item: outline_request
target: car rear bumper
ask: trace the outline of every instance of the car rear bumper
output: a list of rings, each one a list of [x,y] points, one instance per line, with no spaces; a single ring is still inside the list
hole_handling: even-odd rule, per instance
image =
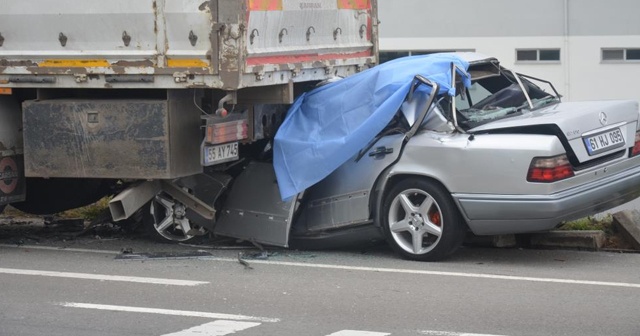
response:
[[[603,212],[617,206],[633,200],[640,196],[640,165],[596,181],[552,195],[519,195],[453,194],[453,197],[472,231],[479,235],[508,234],[540,231],[553,229],[562,221],[575,219]]]

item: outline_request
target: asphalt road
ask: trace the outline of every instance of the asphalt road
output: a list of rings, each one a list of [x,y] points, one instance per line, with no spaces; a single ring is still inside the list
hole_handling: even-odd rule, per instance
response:
[[[210,335],[311,335],[326,336],[436,335],[451,336],[467,334],[498,335],[640,335],[640,254],[464,248],[448,261],[439,263],[421,263],[400,260],[384,246],[365,251],[301,251],[279,250],[265,260],[247,259],[250,269],[239,263],[236,250],[208,250],[210,256],[193,259],[167,259],[119,260],[118,253],[132,242],[107,241],[63,249],[39,246],[19,248],[7,245],[0,246],[0,335],[171,335],[175,336]],[[195,249],[181,246],[144,244],[134,246],[133,258],[137,252],[161,252],[186,253]]]

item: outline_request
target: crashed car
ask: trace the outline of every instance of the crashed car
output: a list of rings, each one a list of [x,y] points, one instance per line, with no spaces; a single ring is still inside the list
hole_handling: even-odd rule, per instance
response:
[[[640,143],[638,102],[628,101],[563,102],[551,83],[505,69],[493,58],[474,53],[417,56],[391,61],[358,74],[320,86],[297,99],[277,133],[273,147],[273,162],[252,162],[235,178],[212,233],[270,245],[320,246],[325,242],[349,244],[356,240],[385,239],[400,256],[410,260],[435,261],[451,255],[461,244],[468,231],[481,235],[524,233],[554,229],[560,222],[599,213],[640,196]],[[168,227],[168,214],[176,208],[165,206],[154,222],[156,227]]]
[[[561,222],[601,212],[640,196],[640,143],[638,102],[629,101],[561,102],[561,97],[549,83],[502,68],[496,59],[473,53],[456,54],[469,64],[465,70],[452,63],[450,88],[454,88],[455,97],[442,93],[437,83],[421,75],[415,76],[405,100],[391,121],[362,149],[325,178],[307,189],[299,198],[300,206],[292,230],[292,236],[298,238],[323,237],[379,231],[398,254],[407,259],[430,261],[444,259],[460,246],[467,230],[479,235],[523,233],[553,229]],[[464,86],[466,76],[471,82]]]

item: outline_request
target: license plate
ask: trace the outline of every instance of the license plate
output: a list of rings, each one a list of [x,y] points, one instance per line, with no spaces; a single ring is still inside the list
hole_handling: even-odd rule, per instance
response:
[[[620,129],[618,128],[604,132],[591,136],[583,138],[585,145],[589,155],[594,155],[615,148],[624,146],[625,142]]]
[[[203,157],[204,165],[207,166],[231,161],[235,160],[239,158],[238,151],[238,142],[232,142],[234,143],[221,144],[223,145],[207,146],[203,147]]]

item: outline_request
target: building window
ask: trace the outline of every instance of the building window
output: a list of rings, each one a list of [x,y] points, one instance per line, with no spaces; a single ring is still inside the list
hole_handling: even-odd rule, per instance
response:
[[[455,52],[475,52],[475,49],[459,49],[455,50],[417,50],[395,51],[379,51],[379,63],[383,63],[394,59],[407,56],[411,56],[424,55],[436,53]]]
[[[391,60],[402,57],[409,56],[411,52],[407,51],[388,51],[382,52],[383,51],[379,52],[379,63],[384,63]]]
[[[640,48],[616,48],[608,49],[610,48],[604,49],[603,47],[602,52],[602,61],[605,62],[635,61],[640,61]]]
[[[516,62],[560,62],[560,49],[516,49]]]

